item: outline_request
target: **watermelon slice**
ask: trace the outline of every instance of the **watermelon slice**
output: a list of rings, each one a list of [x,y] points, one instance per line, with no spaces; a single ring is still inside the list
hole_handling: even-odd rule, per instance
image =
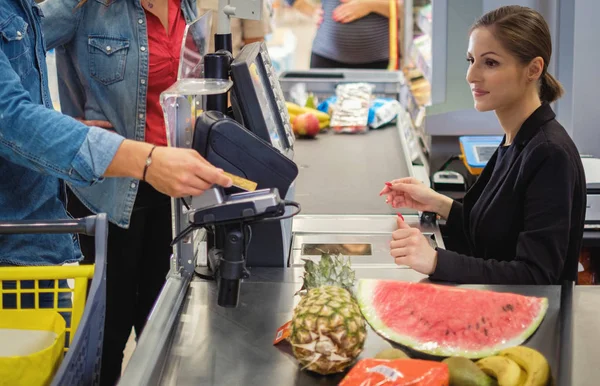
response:
[[[374,280],[360,279],[358,285],[357,297],[362,312],[371,327],[379,334],[385,338],[425,354],[444,357],[457,355],[475,359],[493,355],[505,348],[520,345],[534,333],[545,316],[548,305],[547,298],[532,297],[515,294],[462,288],[422,283],[415,283],[387,280]]]

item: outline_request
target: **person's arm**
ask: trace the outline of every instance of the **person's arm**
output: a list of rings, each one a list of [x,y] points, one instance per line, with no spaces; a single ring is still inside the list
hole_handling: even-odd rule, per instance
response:
[[[516,249],[516,258],[511,261],[486,260],[441,249],[438,249],[437,266],[430,277],[435,280],[441,280],[461,283],[484,284],[535,284],[539,285],[556,283],[561,275],[567,253],[571,223],[571,209],[576,178],[572,164],[566,152],[554,145],[544,144],[533,152],[527,161],[529,170],[535,170],[535,174],[529,180],[526,190],[523,218],[524,230],[518,234]]]
[[[40,3],[39,5],[44,15],[41,21],[46,49],[50,50],[65,44],[71,41],[78,28],[81,21],[84,6],[77,8],[78,0],[48,0]]]
[[[99,181],[123,141],[123,137],[101,128],[89,127],[67,116],[32,101],[28,92],[23,88],[19,76],[14,72],[6,55],[0,50],[0,157],[22,166],[47,173],[77,185],[89,185]],[[97,147],[93,144],[103,144]]]

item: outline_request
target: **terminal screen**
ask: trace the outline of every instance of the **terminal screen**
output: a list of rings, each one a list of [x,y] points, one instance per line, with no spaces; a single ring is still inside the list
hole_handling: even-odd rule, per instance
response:
[[[273,100],[268,91],[271,87],[265,69],[260,61],[260,57],[257,56],[254,62],[249,65],[250,76],[254,85],[260,106],[256,106],[261,110],[271,141],[271,145],[282,152],[285,150],[283,139],[278,128],[279,127],[278,118],[279,114],[276,102]]]
[[[475,152],[478,164],[479,163],[486,163],[490,160],[497,148],[497,146],[493,145],[477,145],[479,146],[475,146]]]

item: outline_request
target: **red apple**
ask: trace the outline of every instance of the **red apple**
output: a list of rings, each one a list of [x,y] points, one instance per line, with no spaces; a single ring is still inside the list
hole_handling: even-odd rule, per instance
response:
[[[319,125],[319,121],[315,114],[311,113],[304,113],[297,116],[296,117],[293,122],[293,132],[299,136],[313,138],[319,133],[320,129]]]

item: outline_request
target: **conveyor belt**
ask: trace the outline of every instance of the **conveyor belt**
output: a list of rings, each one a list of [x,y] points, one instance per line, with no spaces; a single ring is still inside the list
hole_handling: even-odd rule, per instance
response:
[[[302,204],[302,214],[394,214],[394,210],[386,204],[384,199],[378,196],[385,182],[392,179],[409,176],[409,171],[404,158],[397,128],[393,125],[377,130],[372,130],[365,134],[336,134],[330,131],[320,135],[315,139],[300,139],[295,142],[295,160],[300,170],[297,180],[295,200]],[[404,210],[402,212],[408,214],[417,212]]]
[[[257,269],[248,281],[243,282],[239,308],[226,309],[216,306],[216,284],[195,280],[191,283],[173,339],[173,345],[168,352],[159,385],[245,385],[249,386],[310,385],[336,385],[343,378],[343,374],[322,377],[301,369],[291,352],[289,344],[283,343],[277,346],[272,344],[276,330],[290,319],[295,301],[294,293],[300,288],[301,270]],[[549,308],[545,318],[537,331],[526,344],[537,349],[546,356],[551,366],[554,377],[557,377],[560,347],[560,339],[557,328],[560,316],[560,286],[468,286],[468,287],[549,297]],[[356,277],[391,278],[410,281],[418,280],[423,276],[409,269],[358,269]],[[372,357],[383,348],[391,347],[389,343],[370,329],[361,358]]]

